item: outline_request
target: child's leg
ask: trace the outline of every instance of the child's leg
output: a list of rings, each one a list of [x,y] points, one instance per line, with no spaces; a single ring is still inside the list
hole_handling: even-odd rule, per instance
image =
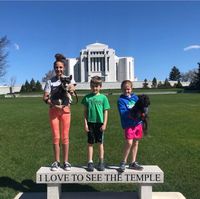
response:
[[[102,162],[104,161],[104,147],[103,143],[99,143],[99,161]]]
[[[88,143],[88,149],[87,147],[88,151],[88,159],[87,170],[90,172],[94,171],[93,155],[93,144]]]
[[[71,117],[70,112],[66,113],[62,113],[61,120],[61,132],[62,130],[61,136],[62,140],[63,156],[63,160],[64,162],[68,162],[68,158],[69,146],[69,133],[70,125]]]
[[[137,139],[141,139],[143,135],[142,124],[137,125],[136,127],[134,127],[132,132],[133,134],[133,143],[131,151],[131,161],[132,163],[136,161],[137,157],[138,150],[139,140]]]
[[[125,171],[126,166],[125,166],[129,155],[133,140],[132,139],[128,139],[126,138],[125,142],[123,155],[123,159],[120,163],[119,170],[121,172]]]
[[[93,160],[93,144],[89,144],[88,142],[88,162],[92,162]]]
[[[99,143],[99,161],[97,169],[100,171],[104,171],[105,170],[104,157],[104,147],[103,143]]]
[[[50,123],[52,131],[52,135],[53,145],[54,155],[55,161],[56,161],[60,162],[60,147],[59,143],[60,141],[60,137],[59,120],[59,115],[56,109],[55,108],[51,108],[49,111]]]
[[[138,140],[134,140],[132,145],[131,152],[131,162],[135,162],[137,157],[138,147],[139,141]]]
[[[62,144],[63,156],[63,160],[64,162],[68,162],[69,146],[69,144]]]
[[[129,153],[133,142],[133,140],[131,140],[127,139],[125,143],[123,155],[123,160],[126,164],[128,157]]]
[[[133,145],[131,151],[131,160],[132,160],[130,165],[129,163],[129,168],[132,169],[137,170],[141,170],[144,168],[139,164],[137,163],[139,162],[136,162],[137,155],[139,142],[138,140],[134,140],[133,143]]]
[[[53,144],[54,154],[55,161],[60,162],[60,145],[58,144]]]

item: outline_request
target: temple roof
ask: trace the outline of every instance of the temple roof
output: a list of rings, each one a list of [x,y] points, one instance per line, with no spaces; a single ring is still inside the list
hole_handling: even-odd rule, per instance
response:
[[[100,49],[104,48],[102,49],[108,48],[108,45],[100,43],[96,43],[98,42],[94,43],[93,43],[86,46],[87,49],[99,48],[97,49],[101,48]]]

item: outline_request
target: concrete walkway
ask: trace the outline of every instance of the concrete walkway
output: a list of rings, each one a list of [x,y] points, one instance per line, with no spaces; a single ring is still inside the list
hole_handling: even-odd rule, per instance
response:
[[[139,199],[136,192],[65,192],[63,193],[62,194],[62,199],[95,199],[120,199],[124,198],[129,199]],[[153,196],[152,199],[187,199],[179,192],[153,192]],[[27,193],[20,193],[13,199],[46,199],[47,196],[46,193],[42,192],[37,192],[33,193],[29,192]]]

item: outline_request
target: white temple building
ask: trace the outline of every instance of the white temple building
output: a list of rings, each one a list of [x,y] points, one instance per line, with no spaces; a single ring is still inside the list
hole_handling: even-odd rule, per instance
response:
[[[106,82],[120,82],[126,79],[133,81],[135,80],[134,77],[134,58],[132,57],[120,57],[116,56],[115,51],[114,49],[108,47],[108,45],[100,43],[94,43],[87,46],[86,45],[86,49],[82,49],[80,52],[80,57],[76,58],[67,58],[67,62],[68,66],[67,69],[66,74],[70,74],[73,75],[75,81],[78,82],[89,82],[91,78],[92,77],[96,75],[102,77],[103,81]]]

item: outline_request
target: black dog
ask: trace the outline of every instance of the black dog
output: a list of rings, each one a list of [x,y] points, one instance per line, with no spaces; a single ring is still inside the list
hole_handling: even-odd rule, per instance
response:
[[[144,135],[147,135],[148,129],[148,118],[149,120],[148,113],[148,107],[150,104],[150,100],[148,96],[143,94],[144,95],[138,95],[138,100],[135,104],[135,106],[131,109],[130,114],[131,118],[139,120],[142,120],[143,125],[143,129]]]
[[[60,78],[61,84],[59,85],[54,93],[51,98],[52,98],[52,103],[55,105],[60,105],[67,104],[72,102],[72,98],[68,88],[69,84],[71,83],[72,75],[68,76],[70,77],[62,77]]]

